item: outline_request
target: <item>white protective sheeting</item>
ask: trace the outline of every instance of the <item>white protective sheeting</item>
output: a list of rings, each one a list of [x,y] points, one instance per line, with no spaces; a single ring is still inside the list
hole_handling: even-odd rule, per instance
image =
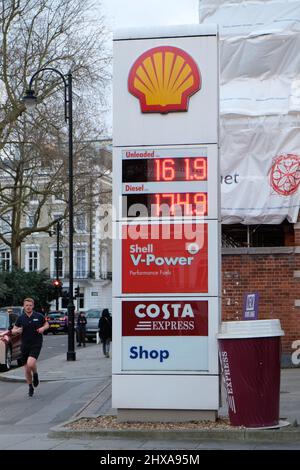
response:
[[[246,36],[266,34],[280,33],[284,31],[295,32],[300,32],[299,13],[300,5],[298,0],[203,0],[199,0],[200,10],[199,18],[201,23],[206,23],[219,24],[221,36]]]
[[[271,223],[278,224],[287,217],[289,221],[293,222],[297,220],[299,204],[299,191],[294,192],[295,186],[298,182],[300,177],[299,166],[299,130],[298,123],[289,116],[264,116],[260,118],[230,118],[221,121],[222,214],[222,222],[226,223],[265,224]],[[296,171],[295,179],[291,176]]]
[[[300,197],[300,136],[299,128],[300,116],[300,0],[241,1],[203,0],[200,3],[200,23],[218,23],[220,34],[220,68],[221,72],[220,107],[220,129],[222,189],[222,222],[251,224],[264,223],[280,223],[286,218],[291,222],[297,222]]]

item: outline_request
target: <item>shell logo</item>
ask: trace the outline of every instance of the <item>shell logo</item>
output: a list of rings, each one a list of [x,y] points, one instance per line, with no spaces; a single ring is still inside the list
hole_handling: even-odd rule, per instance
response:
[[[161,46],[150,49],[141,55],[134,63],[130,71],[128,79],[128,89],[130,93],[139,99],[142,113],[165,113],[177,111],[187,111],[189,98],[201,88],[201,76],[196,63],[193,58],[181,49],[171,46]]]

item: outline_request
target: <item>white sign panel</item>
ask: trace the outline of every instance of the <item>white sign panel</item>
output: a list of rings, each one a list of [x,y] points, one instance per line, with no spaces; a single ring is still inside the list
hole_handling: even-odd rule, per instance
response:
[[[196,371],[208,369],[208,358],[207,353],[208,341],[208,337],[188,337],[184,338],[172,337],[124,337],[122,340],[122,370],[141,371],[164,371],[168,370],[181,371]]]
[[[126,374],[139,373],[164,373],[169,374],[179,371],[185,375],[192,372],[196,374],[218,374],[218,358],[216,352],[219,321],[219,299],[215,297],[151,297],[137,297],[115,299],[113,309],[115,318],[113,335],[115,347],[113,357],[113,372]]]
[[[216,92],[218,85],[218,62],[216,30],[212,28],[206,30],[203,36],[203,28],[199,26],[194,29],[195,36],[191,37],[178,37],[166,38],[149,36],[149,39],[132,38],[131,40],[123,40],[121,35],[114,42],[114,86],[113,90],[114,102],[114,146],[193,144],[218,142],[218,96]]]
[[[219,392],[217,335],[220,319],[220,184],[218,155],[219,119],[218,35],[216,26],[184,26],[133,30],[115,33],[114,42],[114,150],[113,155],[114,187],[113,200],[116,213],[113,217],[114,240],[113,251],[113,294],[114,298],[113,345],[113,405],[117,408],[136,408],[137,413],[144,409],[192,409],[212,411],[217,409]],[[176,391],[174,400],[166,399],[174,385]],[[180,398],[182,387],[186,389],[184,399]]]

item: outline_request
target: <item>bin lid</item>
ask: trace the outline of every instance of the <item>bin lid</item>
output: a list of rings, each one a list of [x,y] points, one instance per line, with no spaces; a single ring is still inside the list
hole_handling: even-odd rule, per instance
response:
[[[220,339],[226,339],[249,338],[268,337],[272,337],[283,336],[284,332],[281,328],[280,319],[269,319],[267,320],[260,320],[238,321],[232,321],[222,322],[220,327],[220,331],[216,338]]]

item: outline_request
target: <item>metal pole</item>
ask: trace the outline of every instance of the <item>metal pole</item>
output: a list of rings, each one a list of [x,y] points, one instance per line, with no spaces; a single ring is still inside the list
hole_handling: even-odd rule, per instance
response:
[[[29,86],[23,99],[28,105],[34,98],[34,102],[36,105],[36,97],[32,88],[33,81],[39,73],[46,71],[54,72],[60,76],[64,84],[64,101],[65,119],[68,123],[69,131],[69,153],[68,157],[69,169],[69,199],[68,203],[69,215],[69,292],[68,315],[68,342],[67,361],[75,361],[76,357],[74,339],[74,309],[75,311],[73,295],[73,132],[72,99],[72,74],[70,70],[67,76],[67,81],[63,74],[57,69],[50,67],[43,67],[34,73],[29,82]]]
[[[72,104],[72,75],[70,71],[67,76],[67,86],[68,90],[67,103],[69,131],[69,161],[68,159],[69,167],[69,199],[68,203],[69,213],[69,292],[68,315],[68,342],[67,361],[75,361],[76,359],[74,336],[74,309],[75,311],[73,296],[73,127]]]
[[[56,257],[56,279],[59,280],[59,242],[60,228],[60,224],[61,223],[57,222],[56,228],[57,234],[56,232],[57,236]],[[56,310],[60,309],[59,308],[59,296],[60,288],[58,287],[56,287]]]
[[[248,224],[247,227],[247,247],[250,247],[250,228]]]

